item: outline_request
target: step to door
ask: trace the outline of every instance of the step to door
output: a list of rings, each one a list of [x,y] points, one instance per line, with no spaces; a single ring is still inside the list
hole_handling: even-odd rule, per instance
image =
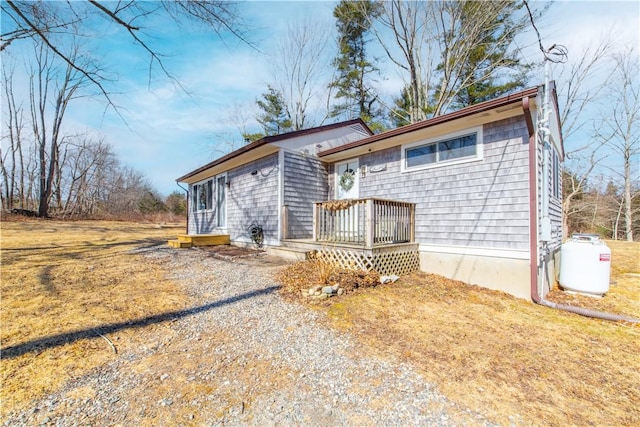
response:
[[[189,247],[196,246],[205,246],[226,245],[230,244],[230,235],[179,235],[177,240],[172,240],[168,242],[169,246],[179,248]]]
[[[177,248],[189,248],[193,246],[191,242],[187,242],[178,240],[170,240],[167,242],[170,247]]]

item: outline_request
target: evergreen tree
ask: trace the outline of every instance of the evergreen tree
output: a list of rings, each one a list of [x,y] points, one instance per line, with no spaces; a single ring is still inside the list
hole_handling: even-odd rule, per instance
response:
[[[272,87],[268,85],[268,91],[262,95],[264,99],[255,101],[262,112],[256,118],[263,128],[265,135],[270,136],[288,132],[293,130],[290,115],[286,109],[282,94]]]
[[[376,97],[369,82],[368,76],[377,73],[378,69],[367,59],[366,45],[368,41],[367,36],[371,23],[371,19],[379,14],[379,4],[370,0],[342,0],[334,9],[333,15],[336,19],[336,25],[339,35],[339,55],[334,59],[333,64],[337,71],[336,79],[329,86],[338,90],[335,97],[342,102],[333,108],[332,115],[337,116],[345,113],[348,117],[360,117],[373,128],[382,128],[381,124],[376,122],[376,118],[379,114],[375,107]]]
[[[403,89],[399,97],[394,99],[394,107],[389,114],[389,119],[394,126],[395,127],[401,127],[412,123],[411,117],[409,112],[411,109],[413,104],[410,97],[411,89],[409,85],[406,85]],[[428,107],[429,106],[419,109],[425,116],[429,115],[430,111]]]
[[[155,191],[149,188],[143,193],[138,202],[138,208],[140,212],[144,214],[157,213],[162,212],[168,210],[162,199]]]
[[[187,201],[185,193],[176,190],[169,195],[165,200],[165,205],[169,212],[173,213],[175,215],[185,215],[187,211]]]

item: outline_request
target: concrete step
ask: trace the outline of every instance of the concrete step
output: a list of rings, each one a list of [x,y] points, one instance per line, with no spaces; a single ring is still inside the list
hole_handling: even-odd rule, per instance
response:
[[[277,256],[282,258],[291,260],[296,261],[303,261],[309,259],[310,255],[314,250],[313,248],[305,247],[275,246],[267,246],[266,249],[267,254]]]
[[[292,240],[283,240],[280,247],[294,249],[298,249],[302,250],[309,251],[320,249],[322,245],[312,241]]]

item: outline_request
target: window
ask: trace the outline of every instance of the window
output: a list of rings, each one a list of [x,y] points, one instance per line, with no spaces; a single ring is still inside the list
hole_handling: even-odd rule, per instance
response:
[[[213,203],[213,180],[209,180],[198,184],[194,184],[192,187],[192,191],[191,195],[192,199],[192,211],[199,211],[212,209]]]
[[[226,199],[225,195],[226,187],[226,175],[222,175],[217,178],[217,227],[226,227]]]
[[[557,198],[561,198],[561,168],[559,156],[555,149],[552,149],[552,186],[551,193],[553,197]]]
[[[475,160],[481,158],[481,139],[480,128],[451,135],[445,136],[446,139],[431,140],[417,144],[412,144],[404,147],[402,152],[403,160],[403,170],[411,170],[432,167],[441,163],[455,163]]]

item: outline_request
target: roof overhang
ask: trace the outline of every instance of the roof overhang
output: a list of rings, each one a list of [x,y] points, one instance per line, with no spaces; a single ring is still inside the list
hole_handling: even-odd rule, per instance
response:
[[[464,128],[469,128],[479,126],[483,124],[524,114],[523,107],[523,100],[526,96],[532,105],[535,105],[535,98],[538,93],[538,88],[532,88],[517,93],[478,104],[450,113],[395,129],[348,144],[318,153],[319,157],[324,161],[333,162],[362,155],[395,146],[399,146],[421,139],[426,139],[448,134]]]
[[[279,151],[279,147],[266,143],[261,144],[239,153],[233,152],[233,156],[228,155],[224,156],[219,159],[193,171],[186,175],[177,179],[176,181],[189,184],[193,184],[229,170],[243,165],[250,162],[277,152]]]
[[[192,184],[266,156],[277,152],[283,147],[295,145],[302,140],[312,143],[317,140],[319,141],[328,138],[338,138],[341,134],[339,129],[350,129],[349,132],[354,132],[356,127],[368,135],[372,135],[371,129],[360,119],[355,119],[347,121],[331,124],[309,129],[301,130],[278,135],[264,137],[215,160],[176,179],[180,183]]]

